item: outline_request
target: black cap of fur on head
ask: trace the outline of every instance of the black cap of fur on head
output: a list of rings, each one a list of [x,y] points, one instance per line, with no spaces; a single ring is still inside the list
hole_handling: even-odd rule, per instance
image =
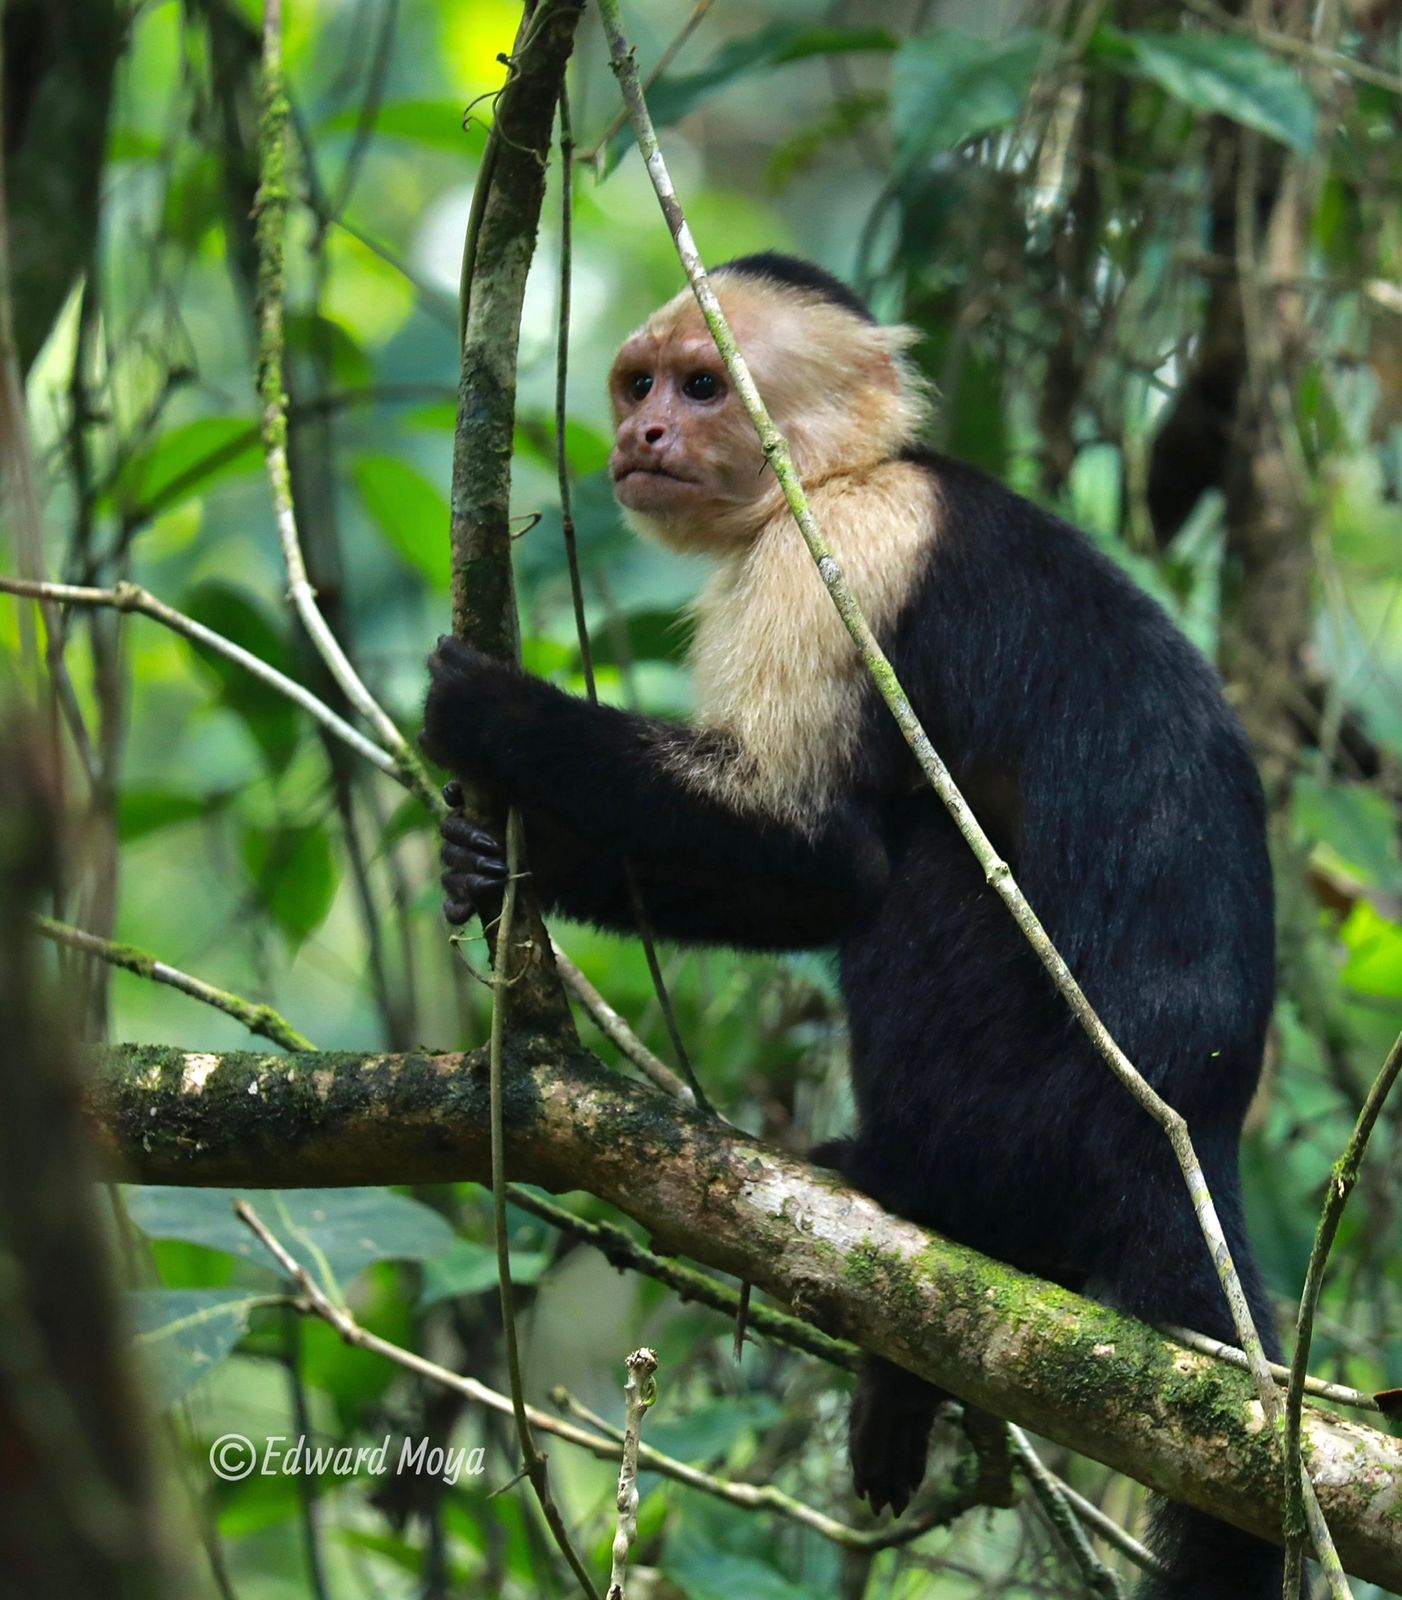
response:
[[[832,274],[808,261],[778,252],[764,251],[728,261],[711,270],[756,279],[765,279],[805,290],[869,323],[877,321],[868,307],[854,291]]]

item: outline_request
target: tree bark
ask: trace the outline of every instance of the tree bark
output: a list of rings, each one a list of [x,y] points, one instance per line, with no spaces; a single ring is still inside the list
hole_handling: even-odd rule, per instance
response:
[[[968,1400],[1264,1537],[1280,1539],[1278,1448],[1266,1431],[1248,1378],[1091,1301],[1025,1276],[892,1216],[830,1175],[603,1069],[582,1050],[565,1056],[544,1038],[518,1038],[511,1047],[506,1090],[507,1167],[514,1178],[557,1190],[586,1189],[630,1214],[667,1248],[741,1277],[781,1299],[830,1333],[850,1338]],[[126,1046],[107,1052],[91,1098],[96,1127],[113,1165],[134,1180],[159,1183],[299,1186],[482,1179],[489,1169],[486,1053],[430,1055],[220,1055]],[[1357,1575],[1397,1589],[1402,1583],[1402,1442],[1311,1407],[1305,1424],[1306,1454],[1342,1558]]]

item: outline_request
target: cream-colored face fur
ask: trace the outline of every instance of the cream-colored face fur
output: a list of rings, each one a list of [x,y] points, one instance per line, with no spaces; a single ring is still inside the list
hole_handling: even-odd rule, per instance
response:
[[[618,497],[637,530],[675,549],[717,555],[720,564],[697,602],[692,660],[700,726],[728,736],[700,763],[690,742],[663,749],[688,778],[738,809],[776,816],[801,828],[815,828],[851,770],[867,680],[865,669],[810,557],[689,290],[661,308],[622,347],[609,380],[618,432],[610,464]],[[923,393],[904,359],[911,332],[875,326],[805,290],[720,272],[712,282],[770,412],[786,437],[818,520],[878,637],[888,632],[921,577],[936,532],[936,494],[929,472],[894,458],[924,421]]]
[[[720,551],[751,541],[782,503],[782,497],[693,297],[688,290],[665,305],[624,343],[609,378],[617,438],[610,463],[616,494],[638,531],[680,551]],[[911,335],[871,324],[805,290],[721,271],[712,282],[773,419],[787,437],[798,469],[806,483],[885,458],[914,432],[922,412],[921,398],[902,357]]]

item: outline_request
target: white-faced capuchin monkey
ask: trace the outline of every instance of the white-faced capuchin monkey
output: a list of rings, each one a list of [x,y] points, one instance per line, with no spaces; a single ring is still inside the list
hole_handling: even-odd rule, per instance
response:
[[[692,658],[698,714],[689,728],[587,703],[447,638],[432,657],[423,746],[434,760],[521,809],[534,884],[545,907],[629,934],[635,926],[621,861],[628,860],[655,928],[672,939],[762,949],[835,948],[848,1012],[858,1127],[818,1157],[893,1211],[1021,1268],[1106,1299],[1148,1322],[1182,1324],[1235,1343],[1228,1307],[1165,1135],[1112,1079],[915,765],[825,591],[689,291],[660,308],[622,347],[609,379],[618,432],[610,464],[619,502],[636,530],[674,549],[715,557],[699,602]],[[1260,1064],[1273,990],[1272,890],[1258,774],[1216,674],[1153,601],[1079,532],[972,468],[920,447],[924,394],[906,358],[911,333],[880,326],[850,289],[809,263],[765,253],[718,268],[712,281],[773,417],[787,436],[816,515],[925,727],[1111,1033],[1156,1089],[1188,1119],[1267,1353],[1278,1347],[1242,1219],[1237,1144]],[[921,1480],[938,1391],[882,1360],[869,1361],[853,1405],[849,1443],[857,1493],[900,1512]],[[1200,1512],[1164,1504],[1152,1538],[1168,1574],[1144,1579],[1140,1600],[1276,1600],[1281,1581],[1278,1551]],[[505,877],[502,846],[456,811],[443,825],[447,918],[460,924]]]

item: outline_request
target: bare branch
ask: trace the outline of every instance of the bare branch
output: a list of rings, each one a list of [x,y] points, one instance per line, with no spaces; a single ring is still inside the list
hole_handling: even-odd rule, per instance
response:
[[[1010,1424],[1008,1432],[1034,1495],[1052,1525],[1061,1537],[1091,1592],[1107,1600],[1122,1600],[1123,1590],[1116,1576],[1100,1561],[1089,1541],[1076,1511],[1070,1504],[1059,1483],[1041,1461],[1022,1429]]]
[[[622,1443],[617,1498],[618,1521],[612,1551],[611,1576],[605,1600],[626,1600],[624,1585],[626,1579],[628,1555],[637,1536],[637,1518],[639,1499],[637,1484],[638,1461],[642,1423],[656,1396],[657,1353],[650,1348],[641,1346],[626,1359],[627,1379],[625,1385],[625,1425]]]
[[[406,779],[400,765],[392,755],[359,732],[310,691],[241,646],[162,602],[139,585],[123,582],[110,589],[37,582],[0,576],[0,591],[36,600],[141,613],[243,668],[266,685],[292,701],[369,762],[404,783]],[[433,811],[442,812],[442,804],[430,791],[429,802]]]
[[[255,209],[259,261],[256,318],[258,327],[258,389],[263,411],[262,436],[292,604],[318,653],[349,703],[366,719],[391,757],[392,768],[407,786],[433,807],[436,790],[421,759],[390,717],[369,692],[321,614],[307,574],[296,522],[287,449],[287,402],[283,378],[284,310],[284,234],[287,205],[285,130],[290,111],[283,86],[281,0],[265,0],[260,119],[260,180]]]
[[[76,951],[95,956],[109,964],[176,989],[240,1021],[250,1032],[267,1038],[291,1051],[310,1051],[317,1048],[272,1007],[247,1000],[171,966],[137,947],[99,937],[37,913],[31,921],[42,936]]]

